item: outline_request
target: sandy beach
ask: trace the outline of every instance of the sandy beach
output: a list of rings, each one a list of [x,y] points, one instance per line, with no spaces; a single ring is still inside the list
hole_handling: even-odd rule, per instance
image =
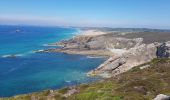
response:
[[[95,36],[107,34],[107,32],[104,32],[96,30],[84,30],[86,31],[81,31],[83,32],[79,35],[86,36]]]

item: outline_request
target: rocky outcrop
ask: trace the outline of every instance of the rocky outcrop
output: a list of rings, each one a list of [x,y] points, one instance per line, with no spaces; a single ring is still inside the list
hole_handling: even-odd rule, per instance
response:
[[[103,50],[101,49],[105,50],[109,48],[121,49],[125,48],[128,49],[133,47],[137,45],[140,45],[142,43],[142,39],[141,38],[131,39],[115,37],[112,36],[112,34],[105,34],[107,35],[91,36],[77,36],[72,39],[60,42],[55,45],[59,45],[64,47],[61,49],[77,49],[84,50],[82,49],[87,50],[85,49],[90,50],[100,50],[98,49]]]
[[[156,54],[158,58],[168,58],[170,55],[170,42],[166,42],[168,43],[164,43],[157,47],[157,51]]]
[[[130,69],[135,66],[142,64],[146,62],[148,62],[154,58],[156,58],[156,52],[157,48],[156,50],[158,44],[157,43],[154,43],[150,44],[143,44],[139,46],[137,46],[128,50],[128,51],[120,56],[114,56],[112,57],[97,68],[94,70],[88,73],[90,75],[99,75],[103,77],[111,77],[117,75],[126,71]]]
[[[170,96],[164,95],[165,94],[160,94],[156,96],[157,97],[153,99],[155,100],[170,100]]]
[[[44,51],[45,52],[61,52],[71,54],[81,54],[88,55],[105,56],[110,56],[119,55],[117,54],[121,52],[119,51],[125,52],[129,49],[139,45],[142,44],[142,39],[140,38],[133,39],[129,39],[117,37],[113,37],[112,34],[104,34],[106,35],[92,36],[77,36],[72,39],[59,42],[60,43],[56,43],[56,45],[61,46],[62,46],[62,48],[52,49]]]
[[[89,72],[88,75],[98,75],[107,78],[118,75],[119,74],[125,72],[130,69],[141,64],[151,61],[154,58],[165,58],[170,57],[169,53],[170,49],[169,51],[170,46],[170,42],[165,42],[167,43],[161,43],[163,44],[158,43],[144,44],[135,46],[134,48],[131,48],[121,55],[110,57],[110,59],[105,62],[97,68],[96,69]]]
[[[79,91],[75,88],[71,88],[73,89],[68,90],[66,94],[64,94],[64,97],[68,97],[74,94],[79,93]]]

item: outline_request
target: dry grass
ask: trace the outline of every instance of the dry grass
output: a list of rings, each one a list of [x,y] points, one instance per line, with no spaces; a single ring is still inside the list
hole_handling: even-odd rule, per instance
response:
[[[165,42],[170,40],[170,32],[140,32],[136,33],[131,33],[124,35],[120,35],[121,37],[130,38],[143,38],[144,39],[144,43],[148,43],[159,42]]]

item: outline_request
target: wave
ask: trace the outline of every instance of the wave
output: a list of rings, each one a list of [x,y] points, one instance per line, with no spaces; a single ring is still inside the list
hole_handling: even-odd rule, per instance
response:
[[[16,68],[12,68],[8,71],[9,73],[14,71],[18,69],[17,66]]]
[[[71,33],[72,35],[71,39],[72,38],[73,38],[82,34],[84,32],[80,29],[76,29],[76,31]],[[68,39],[70,39],[69,37]],[[66,39],[65,38],[65,40],[66,40]]]
[[[43,46],[49,46],[49,44],[43,44]]]
[[[32,53],[43,52],[45,50],[41,49],[40,50],[36,50],[32,51]]]
[[[58,45],[52,44],[44,44],[41,46],[48,47],[56,47]]]
[[[64,81],[67,83],[71,83],[71,81],[67,80],[69,81]]]
[[[3,58],[6,58],[10,56],[11,55],[2,55]]]
[[[87,58],[105,58],[102,56],[87,56]]]
[[[9,54],[7,55],[3,55],[0,57],[5,58],[14,58],[24,56],[24,54]]]
[[[17,54],[14,56],[20,57],[26,55],[24,54]]]

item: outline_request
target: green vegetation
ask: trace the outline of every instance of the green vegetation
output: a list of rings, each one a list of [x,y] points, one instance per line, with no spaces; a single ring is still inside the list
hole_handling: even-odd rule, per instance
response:
[[[166,59],[153,59],[152,61],[139,66],[137,66],[132,69],[131,70],[116,77],[89,84],[83,84],[79,86],[75,87],[75,88],[78,92],[71,95],[72,96],[64,97],[64,95],[71,89],[67,88],[64,88],[60,90],[51,91],[51,90],[25,95],[18,96],[4,99],[1,100],[28,100],[32,99],[32,100],[36,99],[41,100],[45,100],[49,99],[50,100],[152,100],[157,95],[161,93],[163,94],[170,95],[170,59],[164,58]],[[144,69],[139,68],[146,65],[149,65],[149,67]]]
[[[67,99],[74,100],[97,100],[95,99],[104,100],[121,100],[121,97],[115,96],[112,95],[112,90],[118,87],[118,85],[111,81],[107,80],[106,82],[98,82],[90,84],[85,86],[83,85],[84,86],[80,85],[79,87],[79,91],[81,91],[77,94],[71,96]]]

